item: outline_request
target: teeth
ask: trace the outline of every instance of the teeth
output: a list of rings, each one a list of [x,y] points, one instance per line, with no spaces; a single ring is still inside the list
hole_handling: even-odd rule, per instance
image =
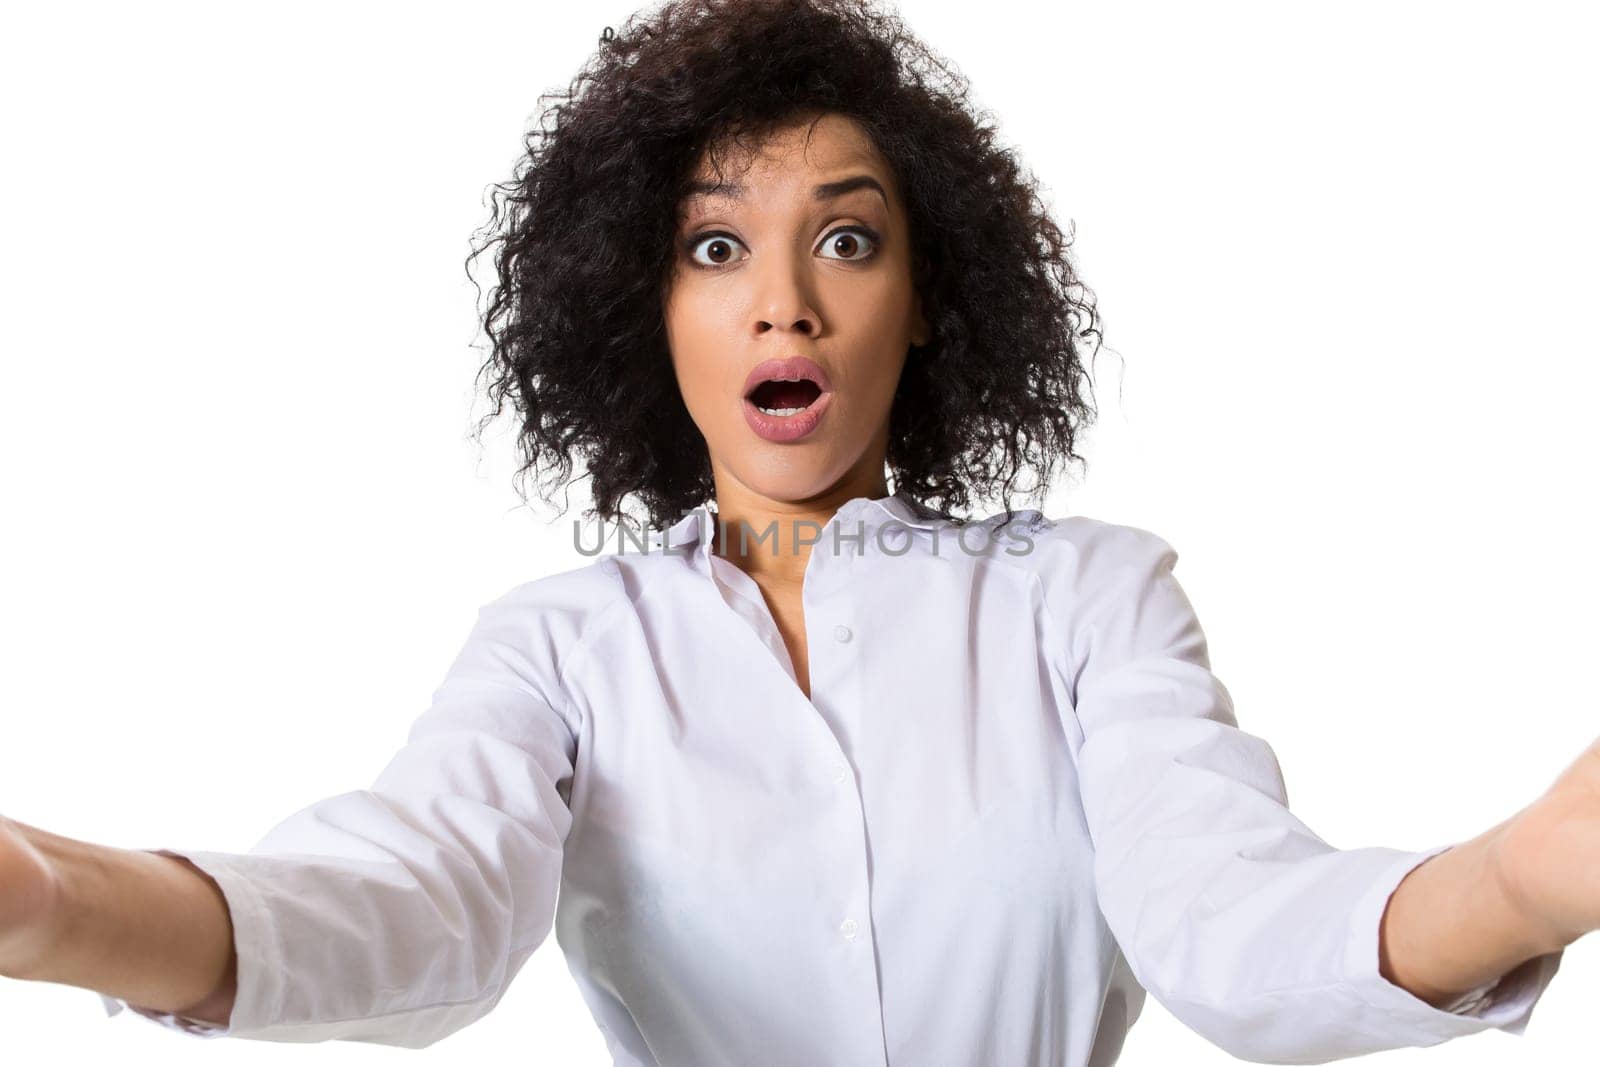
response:
[[[781,417],[791,416],[805,410],[809,406],[773,408],[756,404],[757,408],[766,414]],[[778,378],[767,379],[772,382],[797,383],[803,381],[810,381],[810,378],[798,377]]]

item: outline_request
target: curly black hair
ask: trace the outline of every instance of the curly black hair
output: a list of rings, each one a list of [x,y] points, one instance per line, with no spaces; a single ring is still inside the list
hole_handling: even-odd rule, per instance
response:
[[[965,80],[907,31],[897,15],[875,12],[865,0],[674,0],[601,33],[598,51],[562,95],[540,95],[542,111],[510,180],[491,186],[492,215],[465,266],[492,247],[498,279],[481,319],[493,346],[478,375],[493,405],[477,434],[511,402],[520,420],[518,483],[553,472],[563,485],[581,456],[591,479],[591,518],[627,523],[622,503],[630,494],[644,505],[650,526],[660,527],[714,497],[709,455],[677,388],[666,339],[662,299],[672,272],[677,211],[698,161],[730,143],[743,144],[790,123],[837,113],[858,121],[899,178],[909,216],[915,282],[932,335],[927,344],[910,348],[891,410],[887,461],[895,489],[946,516],[978,497],[1009,500],[1019,473],[1032,468],[1041,494],[1059,463],[1085,463],[1074,442],[1096,415],[1082,358],[1101,346],[1094,296],[1078,279],[1069,254],[1072,237],[1051,221],[1034,184],[982,114],[970,111]]]

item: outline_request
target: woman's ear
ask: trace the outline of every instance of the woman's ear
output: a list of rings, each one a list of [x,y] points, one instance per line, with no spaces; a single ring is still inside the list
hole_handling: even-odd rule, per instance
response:
[[[914,297],[913,322],[913,328],[911,334],[911,344],[918,347],[928,344],[931,338],[931,330],[923,313],[920,292]]]

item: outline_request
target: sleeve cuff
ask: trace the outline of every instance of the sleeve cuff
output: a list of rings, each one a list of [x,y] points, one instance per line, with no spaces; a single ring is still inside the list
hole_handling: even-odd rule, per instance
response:
[[[1497,978],[1481,985],[1439,1006],[1441,1010],[1455,1014],[1475,1014],[1487,1005],[1489,994],[1496,989],[1502,979]]]
[[[1564,949],[1530,959],[1493,981],[1469,992],[1442,1008],[1435,1007],[1384,977],[1379,970],[1378,948],[1380,921],[1390,898],[1406,875],[1426,860],[1454,846],[1446,845],[1420,852],[1404,853],[1389,867],[1357,905],[1348,943],[1345,967],[1353,990],[1368,1005],[1388,1017],[1407,1032],[1443,1040],[1496,1028],[1518,1036],[1525,1032],[1534,1006],[1559,969]]]
[[[201,1037],[220,1037],[228,1035],[227,1029],[214,1024],[170,1013],[165,1013],[139,1007],[119,998],[110,997],[104,994],[98,995],[108,1016],[113,1016],[126,1009],[168,1028]]]

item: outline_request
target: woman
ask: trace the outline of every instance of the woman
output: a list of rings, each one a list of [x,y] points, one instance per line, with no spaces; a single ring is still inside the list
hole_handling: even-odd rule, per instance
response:
[[[1243,1058],[1306,1063],[1524,1024],[1571,940],[1600,923],[1596,875],[1571,857],[1594,854],[1599,753],[1591,749],[1540,801],[1473,841],[1420,852],[1331,849],[1290,813],[1272,750],[1238,728],[1164,541],[1150,532],[1078,516],[1049,521],[1035,511],[956,520],[975,497],[1007,497],[1024,469],[1047,481],[1091,416],[1083,362],[1097,340],[1094,310],[1031,187],[965,107],[963,89],[892,20],[850,2],[676,3],[603,44],[497,206],[488,393],[520,414],[527,470],[564,485],[577,456],[590,472],[594,516],[617,520],[632,495],[659,531],[650,544],[519,586],[487,605],[427,711],[372,788],[325,799],[284,820],[247,854],[108,851],[12,823],[0,838],[0,971],[85,986],[178,1030],[286,1041],[344,1039],[423,1047],[487,1014],[552,928],[618,1063],[1111,1064],[1149,989],[1195,1031]]]

